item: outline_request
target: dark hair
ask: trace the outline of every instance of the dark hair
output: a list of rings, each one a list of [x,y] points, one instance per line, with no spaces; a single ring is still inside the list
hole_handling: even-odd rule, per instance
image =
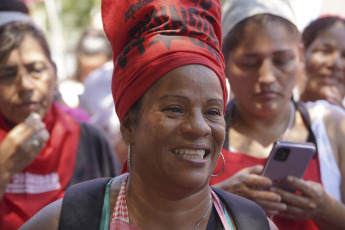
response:
[[[321,33],[331,27],[338,22],[342,22],[345,26],[345,20],[339,17],[335,16],[328,16],[326,17],[319,18],[310,23],[304,30],[302,34],[302,41],[304,45],[305,49],[306,49],[310,46],[320,33]]]
[[[287,20],[278,16],[273,15],[269,14],[260,14],[248,18],[242,21],[235,26],[228,34],[225,38],[223,42],[222,48],[222,52],[226,61],[227,61],[229,52],[236,48],[237,47],[243,39],[245,30],[249,24],[255,24],[261,26],[266,24],[269,22],[274,22],[281,23],[287,30],[291,32],[290,35],[292,39],[296,39],[298,42],[300,38],[300,34],[297,28],[294,24]]]
[[[11,22],[0,27],[0,63],[7,59],[9,55],[12,51],[20,46],[26,35],[30,35],[36,39],[42,48],[46,56],[51,63],[55,66],[55,65],[51,58],[51,53],[47,42],[44,35],[38,28],[31,24],[27,22]]]
[[[112,51],[111,46],[109,41],[102,30],[91,28],[87,28],[82,34],[77,45],[76,50],[77,54],[82,54],[90,56],[98,54],[105,54],[110,60],[112,57]]]
[[[20,12],[25,14],[29,14],[29,10],[25,3],[20,0],[1,0],[0,3],[0,11],[9,11]]]

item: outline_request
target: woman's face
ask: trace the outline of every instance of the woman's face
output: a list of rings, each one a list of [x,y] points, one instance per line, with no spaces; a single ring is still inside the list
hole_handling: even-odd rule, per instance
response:
[[[8,58],[4,62],[0,64],[0,112],[4,115],[6,119],[16,124],[22,122],[28,115],[32,111],[39,113],[43,117],[44,117],[52,102],[56,83],[56,71],[53,65],[46,56],[38,41],[30,35],[26,35],[19,47],[11,52]]]
[[[331,94],[337,95],[342,99],[345,95],[345,25],[342,23],[337,23],[318,35],[306,51],[306,66],[307,86],[311,91],[318,92],[319,98],[315,99],[327,99]]]
[[[224,104],[222,87],[216,74],[209,68],[199,65],[187,65],[175,69],[168,73],[156,82],[143,96],[140,108],[139,119],[132,131],[132,167],[145,181],[150,180],[158,186],[164,186],[170,192],[174,192],[170,186],[177,186],[181,188],[196,189],[206,185],[215,165],[222,147],[225,135],[225,123],[223,113]]]
[[[292,91],[298,76],[303,66],[300,44],[297,39],[292,37],[291,32],[277,22],[270,22],[261,27],[252,23],[248,24],[244,31],[243,40],[235,49],[229,52],[229,57],[226,64],[226,73],[230,83],[231,89],[234,94],[239,106],[250,112],[260,116],[274,113],[280,110],[292,97]]]

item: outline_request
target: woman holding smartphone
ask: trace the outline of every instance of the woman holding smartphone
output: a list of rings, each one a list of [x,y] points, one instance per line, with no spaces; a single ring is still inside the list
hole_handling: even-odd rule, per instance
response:
[[[341,162],[345,155],[345,144],[343,140],[345,133],[345,114],[331,106],[325,107],[322,114],[312,103],[306,106],[291,101],[293,89],[304,65],[303,47],[300,41],[300,34],[295,24],[294,15],[287,1],[247,0],[234,0],[223,16],[223,52],[226,63],[226,74],[229,80],[234,99],[228,103],[226,117],[228,123],[227,134],[222,152],[226,163],[223,173],[210,181],[212,185],[253,200],[261,206],[277,225],[279,229],[345,229],[345,207],[343,203],[345,199],[345,174],[345,164]],[[297,193],[290,192],[273,187],[270,179],[260,175],[274,143],[277,139],[292,142],[315,142],[319,151],[309,164],[303,179],[292,177],[287,177],[287,182],[296,189]],[[221,159],[216,166],[214,174],[219,173],[223,168]],[[271,188],[268,190],[259,190],[261,186]]]

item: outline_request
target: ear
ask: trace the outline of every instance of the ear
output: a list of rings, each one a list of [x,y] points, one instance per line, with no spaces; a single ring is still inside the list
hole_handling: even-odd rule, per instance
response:
[[[132,129],[131,125],[132,121],[131,119],[130,112],[127,112],[125,116],[122,119],[120,123],[120,131],[124,141],[127,144],[125,145],[131,144],[132,138]]]

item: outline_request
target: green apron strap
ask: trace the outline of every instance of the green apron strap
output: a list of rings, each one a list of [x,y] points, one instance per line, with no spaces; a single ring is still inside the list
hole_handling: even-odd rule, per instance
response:
[[[107,183],[105,192],[103,205],[102,212],[100,227],[100,230],[109,230],[109,226],[110,222],[109,218],[110,212],[110,191],[111,185],[113,181],[116,177],[114,177]]]

